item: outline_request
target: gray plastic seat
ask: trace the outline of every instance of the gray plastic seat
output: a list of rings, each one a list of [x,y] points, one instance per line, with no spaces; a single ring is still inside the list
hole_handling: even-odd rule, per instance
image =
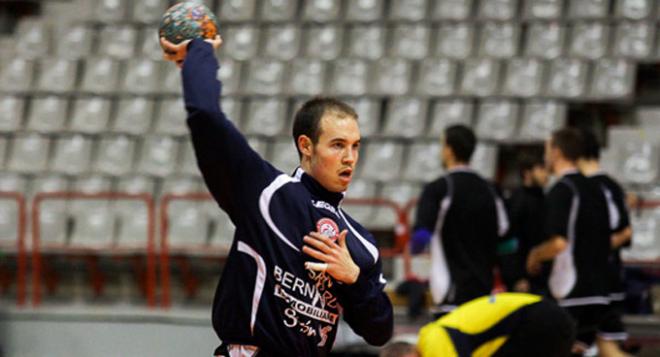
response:
[[[186,123],[186,119],[187,115],[182,98],[179,97],[175,98],[170,98],[161,100],[158,106],[155,128],[155,132],[159,134],[166,134],[178,136],[184,135],[188,133],[188,129]]]
[[[69,211],[69,206],[68,201],[61,199],[46,200],[41,203],[39,212],[40,240],[42,244],[46,243],[65,244],[67,239],[67,222]],[[48,193],[69,191],[69,182],[62,176],[49,174],[42,176],[38,176],[32,180],[29,197],[33,197],[38,193]]]
[[[276,25],[270,26],[265,30],[266,40],[264,52],[265,56],[279,60],[288,61],[297,57],[300,51],[301,35],[299,27],[298,27],[293,24],[287,24],[285,25]]]
[[[420,72],[417,83],[417,93],[422,95],[431,96],[448,96],[456,93],[457,63],[451,60],[442,58],[427,58],[421,61]]]
[[[7,166],[10,171],[25,173],[37,173],[46,171],[49,157],[49,147],[50,143],[48,138],[36,133],[19,133],[14,136]]]
[[[125,73],[122,77],[120,88],[124,93],[149,94],[158,91],[159,82],[161,75],[161,61],[155,61],[144,58],[141,59],[134,59],[127,61]],[[174,70],[172,67],[170,70]]]
[[[285,66],[283,62],[269,59],[258,58],[250,61],[248,72],[246,90],[249,94],[266,95],[276,95],[281,93],[282,91],[285,78]]]
[[[384,8],[385,8],[383,0],[362,0],[358,1],[349,1],[347,4],[346,16],[347,20],[354,21],[358,21],[362,22],[373,21],[380,19],[383,15]]]
[[[115,224],[116,216],[109,199],[95,199],[77,199],[71,202],[70,210],[73,223],[73,227],[70,238],[70,244],[94,248],[99,248],[108,246],[114,244],[115,234]],[[85,193],[91,194],[112,191],[112,182],[108,177],[96,175],[93,176],[79,177],[74,181],[73,186],[74,190]]]
[[[374,182],[361,179],[353,179],[345,196],[345,200],[358,199],[372,199],[378,197],[377,192],[377,184]],[[359,222],[363,222],[364,223],[369,222],[374,211],[374,207],[371,205],[364,205],[350,204],[345,201],[342,204],[341,209],[345,211],[354,219]]]
[[[436,38],[436,47],[435,54],[440,57],[458,59],[466,59],[471,55],[473,46],[473,41],[475,34],[474,27],[468,23],[456,23],[458,24],[446,25],[440,25]]]
[[[293,19],[295,15],[297,6],[297,0],[266,0],[262,2],[261,11],[261,15],[262,19],[269,21],[285,21]]]
[[[424,19],[427,15],[428,4],[426,0],[393,0],[390,5],[390,18],[394,20],[398,20],[417,21]]]
[[[245,21],[253,19],[255,12],[256,4],[255,0],[233,0],[231,1],[222,1],[220,6],[219,17],[220,20],[231,21]]]
[[[92,15],[94,20],[106,23],[111,23],[118,22],[125,19],[126,17],[128,6],[127,7],[128,1],[126,0],[96,0]]]
[[[242,123],[243,101],[239,98],[235,98],[226,96],[222,96],[221,101],[221,109],[225,114],[228,119],[238,128],[240,128]]]
[[[337,95],[342,95],[357,96],[364,95],[367,91],[367,86],[369,78],[369,70],[370,68],[368,62],[358,59],[342,58],[335,61],[332,76],[334,79],[331,83],[331,92]]]
[[[40,70],[41,74],[38,79],[36,85],[36,89],[40,91],[55,92],[59,93],[73,91],[77,83],[77,62],[61,58],[48,57],[50,58],[43,58],[40,62]]]
[[[524,2],[524,14],[525,18],[530,19],[555,20],[560,18],[562,16],[563,6],[563,0],[528,0]]]
[[[140,151],[138,155],[138,159],[136,168],[138,173],[150,175],[158,177],[164,177],[169,175],[174,172],[178,157],[179,142],[170,136],[161,136],[151,135],[145,137],[142,143]]]
[[[359,119],[358,120],[361,136],[364,138],[377,134],[380,129],[381,107],[380,101],[370,98],[360,97],[362,98],[354,98],[344,101],[348,104],[351,105],[358,115]]]
[[[545,141],[550,137],[551,133],[565,126],[566,124],[566,104],[555,101],[535,100],[524,103],[523,115],[520,130],[520,139],[530,141]]]
[[[625,57],[640,60],[646,59],[651,53],[653,44],[652,40],[654,36],[655,28],[648,23],[632,22],[622,22],[617,25],[615,35],[613,50],[613,55],[620,57]]]
[[[165,11],[168,4],[168,0],[144,0],[132,2],[131,13],[133,21],[144,24],[151,24],[158,23],[161,19],[162,15]]]
[[[316,22],[326,22],[334,20],[338,18],[340,13],[341,7],[340,9],[341,3],[340,2],[329,0],[310,0],[304,2],[302,14],[302,18],[305,20],[310,20]]]
[[[430,34],[430,29],[428,26],[419,24],[420,25],[399,25],[394,28],[393,33],[392,56],[415,60],[423,59],[429,54]]]
[[[65,26],[60,26],[57,30],[55,50],[56,55],[60,58],[77,59],[81,59],[89,56],[92,51],[92,43],[94,34],[92,29],[83,24],[73,24]]]
[[[142,97],[133,97],[131,98],[124,98],[119,100],[117,112],[112,127],[112,132],[125,133],[135,135],[139,135],[147,133],[149,131],[154,113],[154,104],[153,100]]]
[[[431,119],[428,130],[426,130],[426,135],[435,138],[440,138],[446,128],[452,125],[461,124],[471,128],[474,109],[474,105],[471,101],[467,101],[463,99],[449,99],[435,102],[432,110]]]
[[[599,22],[582,22],[574,24],[571,33],[571,40],[569,46],[569,55],[580,58],[591,59],[591,60],[601,58],[607,54],[607,50],[609,37],[610,27]]]
[[[507,64],[506,78],[504,84],[503,93],[509,95],[523,97],[534,97],[540,95],[544,81],[545,63],[540,60],[532,58],[512,58]]]
[[[45,57],[50,52],[51,46],[51,31],[50,27],[46,22],[39,18],[32,18],[28,17],[20,20],[16,28],[15,34],[17,38],[15,51],[18,56],[27,59],[35,59]]]
[[[564,53],[563,49],[567,30],[564,26],[556,22],[534,22],[528,25],[525,48],[525,55],[532,57],[536,57],[546,59],[552,59],[560,57]]]
[[[640,215],[631,215],[631,225],[634,229],[635,235],[630,248],[622,250],[622,258],[626,261],[634,261],[645,260],[652,261],[660,258],[660,213],[658,209],[644,209]]]
[[[510,20],[514,18],[517,14],[518,0],[491,0],[489,1],[485,1],[479,2],[477,12],[478,17],[483,19],[503,21]]]
[[[358,25],[351,28],[348,33],[349,39],[348,53],[350,57],[357,58],[374,60],[383,57],[385,53],[386,28],[373,23],[372,25]]]
[[[305,30],[305,56],[307,57],[328,60],[335,60],[340,56],[343,46],[343,27],[339,27],[334,25],[324,25],[322,26],[312,26],[306,29]]]
[[[17,242],[19,221],[18,203],[12,199],[0,198],[0,245],[5,252],[11,247],[15,247]],[[27,183],[25,178],[19,175],[4,173],[0,178],[0,192],[15,192],[22,193],[26,191]]]
[[[285,128],[288,129],[286,117],[286,104],[282,99],[270,98],[265,99],[255,99],[251,101],[248,106],[248,114],[246,119],[245,130],[246,134],[253,134],[269,136],[273,136],[284,133]]]
[[[291,70],[291,79],[288,83],[288,92],[295,95],[318,95],[323,93],[327,68],[326,63],[323,61],[315,59],[303,58],[297,58],[293,60]]]
[[[0,91],[15,93],[25,92],[31,89],[32,81],[34,77],[34,63],[29,60],[17,57],[15,57],[5,62],[4,62],[0,68]]]
[[[257,27],[252,25],[241,25],[228,27],[223,32],[223,38],[226,38],[227,43],[223,45],[223,51],[232,58],[239,61],[252,59],[257,57],[257,53],[259,44],[259,31]]]
[[[481,33],[479,47],[479,54],[482,56],[496,58],[507,58],[515,56],[518,51],[519,28],[512,23],[502,23],[486,22],[481,28]]]
[[[569,2],[569,8],[568,14],[570,18],[583,19],[592,19],[605,18],[608,14],[610,1],[606,0],[584,0],[580,1],[575,1]]]
[[[551,62],[548,80],[546,83],[546,94],[553,97],[568,98],[578,98],[586,93],[586,89],[587,63],[578,59],[568,58],[557,58]]]
[[[228,95],[237,93],[240,89],[241,69],[243,62],[235,61],[230,58],[222,58],[220,61],[220,67],[217,74],[217,78],[221,81],[223,85],[222,89],[224,94]],[[179,71],[170,71],[177,74],[172,80],[172,85],[167,86],[170,88],[176,87],[177,92],[181,92],[181,77]]]
[[[27,129],[47,133],[59,132],[64,130],[67,117],[67,108],[68,104],[65,97],[50,95],[52,96],[38,97],[33,99],[30,104],[31,104],[27,120]]]
[[[387,57],[379,60],[373,64],[371,90],[375,94],[395,96],[407,94],[410,90],[410,84],[412,73],[412,67],[410,61],[400,58],[391,58]]]
[[[654,0],[620,0],[616,1],[615,8],[615,15],[618,17],[633,20],[639,20],[647,18],[652,14],[654,7]]]
[[[105,97],[95,96],[93,97],[84,97],[75,99],[71,116],[71,121],[69,125],[69,130],[77,132],[92,134],[97,134],[108,130],[111,110],[111,101]]]
[[[163,53],[158,36],[158,26],[148,26],[143,28],[139,36],[140,39],[138,43],[138,51],[137,51],[139,58],[144,58],[159,61],[163,60]],[[169,63],[168,69],[169,69],[181,76],[179,71],[174,71],[175,65],[174,63]]]
[[[519,105],[513,101],[497,100],[485,100],[480,104],[476,127],[476,135],[480,138],[498,141],[506,141],[516,137],[516,131],[518,124]]]
[[[90,160],[92,155],[93,143],[91,139],[79,134],[73,134],[59,137],[55,141],[53,158],[51,162],[51,171],[69,175],[79,175],[88,172],[90,167]]]
[[[416,141],[410,146],[403,174],[403,180],[422,182],[429,182],[442,174],[443,170],[440,156],[441,146],[439,140],[426,140],[424,141]]]
[[[591,88],[591,96],[598,98],[620,98],[627,97],[633,94],[635,77],[635,65],[623,59],[611,59],[607,58],[596,61],[594,69],[594,73]]]
[[[458,21],[462,20],[466,20],[471,16],[474,0],[437,0],[433,2],[435,3],[432,14],[433,19],[438,20],[454,20]]]
[[[286,174],[291,175],[296,168],[301,164],[294,144],[290,137],[280,137],[273,143],[271,152],[270,163],[278,169]]]
[[[382,182],[386,182],[398,179],[401,173],[404,145],[395,141],[377,141],[371,140],[362,147],[361,154],[363,155],[360,173],[360,178]]]
[[[394,202],[401,206],[403,206],[413,199],[419,196],[422,188],[420,184],[407,182],[388,182],[390,183],[385,183],[381,189],[380,197]],[[375,209],[374,216],[369,222],[369,228],[395,228],[398,224],[398,220],[399,218],[394,210],[388,207],[379,206]]]
[[[80,90],[84,92],[99,93],[104,94],[116,91],[121,68],[119,62],[109,57],[104,57],[96,58],[88,57],[85,62],[82,80]]]
[[[117,245],[123,247],[135,247],[142,248],[146,247],[147,240],[148,218],[148,210],[145,202],[137,200],[117,199],[113,205],[113,209],[117,218],[116,237]],[[155,184],[154,180],[146,176],[130,176],[121,178],[118,182],[117,187],[117,191],[132,194],[153,194],[155,191]]]
[[[100,32],[100,39],[98,51],[98,55],[102,57],[108,57],[118,59],[132,59],[136,54],[136,49],[138,33],[134,27],[126,25],[119,26],[108,26],[103,28]]]
[[[25,108],[25,99],[22,97],[10,95],[0,95],[0,132],[14,132],[22,128],[23,115]]]
[[[498,89],[498,85],[500,64],[496,60],[485,58],[470,58],[464,62],[464,69],[461,84],[461,92],[466,95],[472,95],[480,97],[490,96],[496,93]]]
[[[390,137],[394,137],[415,138],[422,135],[426,126],[427,111],[428,103],[423,99],[416,97],[411,97],[407,98],[395,98],[390,100],[384,123],[383,134]]]

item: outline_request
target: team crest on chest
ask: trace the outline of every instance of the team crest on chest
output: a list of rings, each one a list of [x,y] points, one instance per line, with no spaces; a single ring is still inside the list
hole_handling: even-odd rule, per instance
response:
[[[317,232],[329,238],[336,239],[339,234],[339,228],[337,224],[331,219],[326,217],[319,220],[316,224]]]

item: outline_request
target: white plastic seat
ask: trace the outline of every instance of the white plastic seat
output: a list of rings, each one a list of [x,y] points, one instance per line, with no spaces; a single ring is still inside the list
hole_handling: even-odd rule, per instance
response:
[[[368,137],[378,133],[380,128],[380,113],[381,106],[380,101],[374,99],[361,97],[362,98],[354,98],[344,101],[348,104],[351,105],[358,115],[358,120],[360,131],[362,138]]]
[[[183,92],[182,89],[181,72],[171,67],[175,65],[171,63],[165,63],[165,69],[162,74],[162,82],[160,86],[159,91],[164,94],[171,95],[182,95]],[[227,89],[225,86],[225,82],[223,82],[223,93],[225,93]],[[219,70],[218,72],[224,72],[222,66]],[[221,63],[221,66],[224,64],[224,59]]]
[[[658,177],[660,161],[660,150],[658,146],[648,141],[632,141],[620,146],[620,153],[622,160],[620,165],[620,169],[625,182],[637,184],[649,184],[656,183]]]
[[[59,58],[78,59],[87,57],[91,54],[92,48],[92,43],[94,35],[93,30],[83,24],[72,24],[70,25],[57,27],[55,53]]]
[[[394,28],[392,50],[393,56],[414,60],[424,59],[429,52],[430,30],[428,26],[424,25],[399,25]]]
[[[316,22],[326,22],[330,21],[335,20],[339,17],[340,9],[341,2],[330,0],[309,0],[304,2],[303,11],[302,16],[304,20],[310,20]]]
[[[184,195],[192,193],[197,193],[202,191],[202,187],[201,182],[197,179],[189,177],[177,176],[168,176],[163,180],[160,192],[162,197],[167,194],[178,195]]]
[[[474,95],[480,97],[484,97],[492,95],[496,93],[498,88],[499,70],[499,64],[496,60],[485,58],[471,58],[465,61],[463,76],[461,84],[461,93],[468,95]]]
[[[517,14],[518,0],[491,0],[487,1],[480,1],[478,5],[477,14],[479,18],[492,20],[504,21],[513,19]]]
[[[338,58],[341,53],[343,45],[343,29],[344,28],[332,25],[327,25],[323,26],[316,26],[305,29],[305,56],[307,57],[325,60],[334,60]]]
[[[227,39],[227,43],[223,47],[223,52],[225,52],[232,58],[239,61],[252,59],[257,57],[259,33],[259,31],[257,27],[250,25],[242,25],[240,26],[232,26],[224,30],[223,37]]]
[[[69,212],[69,206],[67,201],[63,199],[50,199],[41,202],[39,209],[39,213],[40,241],[47,244],[50,243],[64,244],[67,238],[67,220]],[[39,176],[34,179],[31,184],[30,197],[34,197],[37,193],[44,193],[63,192],[69,190],[69,183],[63,176],[49,174],[45,176]]]
[[[141,149],[138,157],[137,168],[137,172],[158,177],[163,177],[172,173],[177,162],[179,144],[172,136],[147,136],[142,143]]]
[[[93,19],[102,22],[107,23],[111,23],[118,22],[125,19],[127,11],[127,0],[95,0],[95,6],[93,10]]]
[[[359,179],[353,179],[344,198],[348,200],[355,199],[372,199],[377,197],[377,186],[375,182]],[[350,204],[345,201],[342,205],[341,209],[345,211],[355,220],[364,224],[370,221],[372,215],[375,208],[371,205],[364,205]]]
[[[168,242],[170,246],[175,248],[190,245],[199,247],[208,244],[209,240],[209,220],[206,211],[206,207],[198,202],[192,201],[175,201],[170,203],[168,211],[168,220],[169,224],[168,237]]]
[[[283,133],[284,129],[288,129],[286,117],[286,104],[283,100],[274,98],[269,98],[265,99],[255,99],[250,102],[248,106],[248,114],[246,119],[245,130],[246,134],[255,134],[269,136],[274,136]]]
[[[148,216],[148,210],[145,202],[138,200],[117,199],[114,203],[113,207],[117,220],[117,234],[116,242],[120,246],[146,247],[147,242]],[[118,192],[133,194],[153,194],[155,191],[155,184],[154,180],[146,176],[131,176],[122,178],[118,181],[117,188]]]
[[[419,195],[421,191],[421,186],[418,184],[406,182],[391,182],[383,184],[380,194],[380,198],[395,202],[400,206],[404,206],[411,200]],[[396,213],[392,208],[380,206],[376,208],[373,219],[369,220],[369,228],[395,228],[398,224],[398,217]]]
[[[45,96],[47,97],[34,98],[31,103],[31,108],[28,115],[27,122],[27,128],[31,130],[47,133],[63,131],[65,127],[65,123],[67,116],[67,102],[66,98],[57,96]]]
[[[435,3],[432,14],[434,20],[467,20],[471,16],[474,0],[436,0]]]
[[[127,60],[125,73],[122,77],[122,81],[119,88],[125,93],[148,94],[157,91],[159,83],[161,68],[160,66],[162,62],[150,60],[151,59],[142,58],[142,59]],[[169,70],[174,70],[173,68]]]
[[[399,20],[418,21],[424,19],[427,15],[428,4],[426,0],[392,0],[390,7],[390,18],[395,20]]]
[[[546,59],[553,59],[562,56],[566,30],[565,27],[555,22],[544,23],[544,22],[530,23],[527,31],[525,53],[528,56]]]
[[[421,61],[420,72],[417,83],[417,93],[422,95],[433,96],[448,96],[454,94],[456,90],[457,64],[453,61],[448,59],[438,58],[428,58]]]
[[[285,79],[285,67],[283,62],[266,59],[258,58],[251,61],[249,65],[248,75],[246,89],[250,94],[265,95],[274,95],[282,93],[283,84]]]
[[[535,141],[545,141],[556,130],[560,129],[566,125],[566,113],[567,109],[565,103],[554,101],[535,100],[524,103],[523,117],[520,129],[520,137],[522,140]]]
[[[639,20],[647,18],[652,14],[654,7],[654,0],[617,0],[615,6],[615,13],[617,17],[624,18],[632,20]]]
[[[472,119],[474,110],[474,106],[472,102],[461,99],[450,99],[436,102],[433,106],[433,110],[429,127],[425,135],[435,138],[440,138],[446,128],[452,125],[461,124],[472,128]]]
[[[394,137],[414,138],[422,135],[426,125],[427,109],[428,105],[426,101],[415,96],[410,98],[395,98],[390,101],[384,123],[383,134],[387,136]]]
[[[528,0],[524,2],[525,7],[524,10],[525,18],[529,19],[533,19],[554,20],[558,19],[562,16],[563,4],[563,0]]]
[[[660,258],[660,213],[658,209],[645,209],[638,215],[631,215],[631,226],[633,227],[635,234],[630,248],[622,250],[622,257],[624,261],[647,260],[652,261]]]
[[[21,129],[23,116],[25,109],[25,99],[19,96],[5,95],[0,95],[0,132],[13,132]]]
[[[222,96],[221,101],[221,109],[226,116],[228,120],[234,123],[237,128],[241,128],[242,116],[242,110],[243,104],[241,99],[232,97]],[[185,123],[185,118],[183,120]]]
[[[75,99],[69,127],[70,131],[92,134],[100,133],[107,130],[110,117],[110,112],[111,104],[109,99],[103,97],[95,96],[93,97],[85,97]]]
[[[233,0],[231,1],[222,1],[219,13],[220,20],[231,21],[245,21],[253,19],[255,12],[255,6],[256,8],[255,0]]]
[[[337,95],[348,95],[357,96],[364,95],[367,91],[367,82],[369,78],[369,66],[367,62],[359,59],[343,58],[334,61],[334,70],[331,78],[333,78],[331,91]]]
[[[74,134],[60,137],[55,140],[54,153],[51,163],[51,171],[69,175],[79,175],[89,171],[92,147],[92,140],[80,134]]]
[[[479,142],[476,147],[471,161],[470,166],[482,176],[490,180],[494,179],[497,165],[498,148],[497,145]]]
[[[168,0],[143,0],[141,1],[136,1],[132,3],[132,10],[131,12],[133,21],[144,24],[153,24],[159,22],[163,13],[165,13],[168,4]]]
[[[517,103],[510,101],[486,100],[480,104],[475,133],[480,138],[501,141],[507,141],[511,140],[515,137],[518,121],[518,114],[519,108]]]
[[[17,24],[15,33],[17,37],[16,46],[16,54],[20,57],[28,59],[37,59],[45,56],[50,52],[51,46],[51,31],[50,26],[39,18],[24,18]]]
[[[557,58],[551,62],[549,75],[547,83],[546,91],[549,96],[567,98],[577,98],[581,96],[585,93],[586,89],[587,63],[578,59],[568,58]]]
[[[81,83],[80,90],[84,92],[101,93],[110,93],[115,91],[117,87],[120,70],[120,64],[119,62],[108,57],[93,58],[88,57],[85,62],[83,74],[83,78]]]
[[[519,28],[512,23],[497,23],[489,22],[482,25],[479,47],[479,53],[481,56],[497,58],[506,58],[515,56],[518,51],[518,46]]]
[[[265,55],[268,57],[285,61],[291,60],[297,57],[300,51],[301,34],[299,28],[291,23],[286,25],[274,25],[267,28],[266,32]]]
[[[283,137],[278,139],[272,144],[271,155],[269,162],[275,167],[286,174],[292,174],[295,169],[300,165],[300,162],[296,148],[291,138],[287,137]]]
[[[383,26],[375,25],[362,25],[356,26],[350,29],[348,34],[349,38],[349,45],[348,52],[350,57],[366,59],[378,59],[384,56],[385,52],[386,29]]]
[[[440,57],[458,59],[466,59],[471,55],[473,46],[474,32],[474,27],[468,23],[456,23],[458,24],[446,25],[440,25],[436,38],[436,47],[435,54]]]
[[[196,157],[194,152],[194,148],[190,140],[184,140],[181,145],[183,150],[182,154],[182,158],[179,164],[178,173],[187,176],[199,176],[200,172],[197,163]]]
[[[622,59],[612,59],[609,58],[596,61],[594,71],[591,89],[591,95],[597,98],[620,98],[632,95],[635,77],[635,67],[632,63]]]
[[[116,216],[109,199],[76,199],[71,202],[70,210],[73,223],[69,244],[80,246],[90,247],[94,248],[108,246],[114,243],[115,231],[115,224]],[[105,192],[110,192],[112,189],[112,182],[108,177],[93,175],[95,176],[80,177],[74,181],[73,188],[77,191],[91,194]]]
[[[441,150],[441,146],[439,140],[427,140],[423,141],[416,141],[410,146],[403,174],[403,179],[406,180],[421,182],[429,182],[442,174],[443,170],[440,154]]]
[[[220,67],[217,74],[217,78],[222,82],[222,88],[223,94],[233,94],[238,92],[240,87],[241,71],[242,62],[232,60],[231,58],[224,58],[220,60]],[[176,87],[178,92],[181,92],[181,77],[179,73],[177,73],[176,79],[173,83]],[[170,71],[175,73],[178,71]]]
[[[99,56],[104,57],[109,57],[119,59],[129,59],[134,57],[136,53],[137,37],[138,34],[135,28],[131,26],[123,25],[125,26],[107,26],[100,31],[100,41],[98,51]]]
[[[608,43],[610,27],[598,22],[581,22],[574,25],[571,32],[571,40],[569,50],[569,55],[574,56],[579,58],[592,59],[600,58],[606,55]]]
[[[362,161],[363,165],[360,175],[361,178],[375,181],[386,182],[398,179],[401,171],[403,156],[403,144],[393,141],[371,141],[364,145],[361,152],[364,156]]]
[[[326,74],[326,63],[317,59],[301,58],[297,58],[292,61],[291,74],[291,79],[288,83],[289,93],[296,95],[318,95],[322,93],[323,94]]]
[[[285,21],[293,19],[295,15],[297,7],[297,0],[266,0],[262,2],[261,11],[261,18],[268,21]]]
[[[384,0],[360,0],[356,1],[350,1],[347,3],[348,7],[346,13],[346,19],[352,21],[374,21],[379,19],[383,17],[384,4]]]
[[[155,132],[159,134],[166,134],[180,136],[188,133],[188,129],[186,123],[186,119],[187,115],[182,98],[178,97],[176,98],[167,98],[160,101],[158,108],[155,127]]]
[[[568,14],[570,18],[589,19],[601,18],[605,18],[608,14],[610,1],[606,0],[583,0],[579,1],[573,1],[569,2],[569,9]]]
[[[641,60],[645,59],[651,54],[652,46],[653,46],[652,41],[654,34],[655,28],[647,23],[635,22],[621,22],[616,28],[615,38],[613,48],[613,55],[620,57],[626,57]]]
[[[34,63],[29,60],[17,57],[15,57],[6,62],[1,63],[0,70],[0,91],[17,93],[20,92],[25,92],[31,89],[31,86],[34,75]]]
[[[395,96],[398,95],[403,95],[409,92],[412,72],[412,67],[410,61],[400,58],[393,58],[387,57],[379,60],[374,63],[371,92],[378,94]]]
[[[118,107],[115,120],[112,126],[112,131],[115,132],[137,135],[145,134],[149,129],[151,125],[154,112],[154,101],[143,97],[134,97],[132,98],[126,98],[119,100]]]
[[[68,92],[75,89],[77,74],[77,62],[61,58],[49,57],[51,58],[45,58],[40,61],[40,75],[36,85],[36,89],[41,91],[56,92]]]
[[[157,37],[158,31],[158,27],[152,26],[147,26],[141,30],[139,37],[140,39],[138,43],[138,49],[137,53],[139,58],[143,58],[150,59],[155,61],[159,61],[163,60],[163,51],[160,44],[159,38]],[[173,69],[176,65],[173,63],[169,63],[168,69]],[[178,73],[180,78],[180,71],[171,71]]]
[[[101,138],[99,144],[98,152],[94,167],[95,171],[103,174],[117,176],[125,175],[132,172],[134,160],[135,146],[134,140],[125,136],[111,136]]]
[[[17,241],[18,233],[19,220],[18,203],[12,199],[0,198],[0,246],[5,252],[10,247],[15,246]],[[27,187],[25,178],[14,174],[3,173],[0,178],[0,192],[16,192],[21,193],[25,192]]]
[[[543,77],[545,70],[545,63],[537,59],[531,58],[513,58],[508,62],[506,78],[504,84],[503,93],[508,95],[524,97],[531,97],[538,96],[541,92],[544,78]]]

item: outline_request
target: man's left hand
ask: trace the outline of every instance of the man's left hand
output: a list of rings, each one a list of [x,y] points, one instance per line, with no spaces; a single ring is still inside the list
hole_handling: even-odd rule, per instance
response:
[[[304,237],[304,241],[307,245],[303,246],[303,252],[308,255],[321,261],[321,263],[306,262],[306,267],[318,271],[325,271],[336,280],[348,284],[352,284],[356,282],[360,273],[360,269],[354,262],[347,247],[346,242],[347,231],[345,230],[339,234],[336,241],[317,232],[312,232]]]

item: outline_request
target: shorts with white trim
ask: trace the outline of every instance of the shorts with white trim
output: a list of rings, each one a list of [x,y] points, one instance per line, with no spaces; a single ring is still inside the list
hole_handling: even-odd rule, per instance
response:
[[[622,317],[624,309],[624,302],[621,300],[613,300],[608,306],[607,311],[598,328],[597,335],[600,339],[612,341],[624,341],[629,338],[622,320]]]
[[[595,342],[596,334],[609,307],[609,304],[594,304],[590,305],[583,305],[564,307],[569,314],[573,319],[576,325],[576,342],[587,348]]]

